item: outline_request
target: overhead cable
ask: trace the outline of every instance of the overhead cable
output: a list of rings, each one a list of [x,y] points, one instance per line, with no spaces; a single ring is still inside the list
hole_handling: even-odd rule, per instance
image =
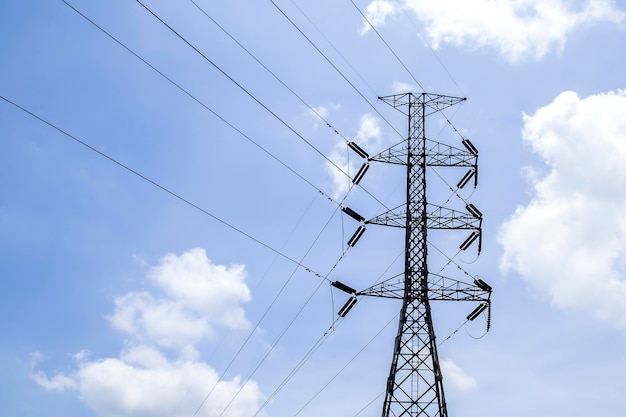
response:
[[[350,175],[322,152],[308,140],[258,98],[242,85],[238,82],[188,40],[178,32],[153,11],[139,0],[134,0],[140,5],[169,30],[197,53],[224,76],[265,110],[311,148],[321,156],[346,177],[350,178]],[[378,198],[363,188],[364,191],[378,202],[382,204]]]
[[[83,146],[145,181],[213,219],[218,222],[244,236],[289,261],[295,264],[325,281],[331,281],[312,269],[276,249],[225,220],[217,216],[157,182],[142,174],[125,164],[103,152],[41,117],[27,109],[1,95],[0,99],[40,121]]]
[[[355,1],[351,0],[350,1],[354,7],[359,13],[362,17],[378,36],[382,42],[386,45],[389,50],[403,67],[409,74],[415,82],[416,82],[423,92],[427,92],[424,88],[404,63],[399,57],[393,49],[385,40],[379,32],[366,16],[354,2]]]
[[[305,354],[302,358],[294,367],[275,389],[266,399],[262,405],[255,412],[252,417],[256,417],[273,399],[286,385],[300,370],[306,363],[317,351],[323,344],[326,339],[330,336],[343,320],[343,317],[337,316],[330,327],[326,331],[313,345]]]
[[[190,47],[206,61],[227,78],[242,91],[282,124],[303,141],[317,153],[348,177],[348,174],[309,141],[305,138],[290,125],[247,89],[227,73],[218,65],[172,27],[153,11],[139,0],[134,0],[139,4],[170,31]]]
[[[291,2],[309,22],[315,29],[326,41],[343,60],[361,80],[369,89],[376,97],[378,95],[373,88],[349,61],[345,57],[339,50],[326,36],[312,20],[302,9],[294,0],[291,0]]]
[[[210,20],[224,33],[254,60],[276,80],[282,85],[314,114],[319,118],[331,129],[348,143],[350,141],[342,134],[316,109],[308,103],[269,68],[261,61],[248,49],[242,44],[227,30],[222,26],[201,7],[197,3],[195,0],[190,0],[192,4],[206,16]]]
[[[358,352],[329,380],[325,385],[304,404],[294,415],[294,417],[298,416],[312,401],[316,398],[349,366],[370,344],[393,322],[398,318],[399,314],[400,313],[393,315],[392,319],[387,322]]]
[[[396,132],[399,137],[404,137],[382,114],[344,74],[337,67],[315,44],[299,27],[273,0],[269,0],[274,6],[291,24],[331,66],[355,91],[377,114]]]
[[[65,4],[99,30],[138,59],[141,61],[174,86],[216,117],[251,143],[312,187],[331,201],[338,204],[334,199],[299,173],[253,139],[207,105],[171,78],[166,75],[114,36],[70,4],[65,0],[60,0]]]
[[[218,416],[221,417],[227,410],[256,372],[264,362],[282,338],[295,322],[300,315],[316,293],[320,289],[323,282],[319,282],[321,283],[316,287],[314,291],[309,297],[304,304],[293,318],[283,330],[279,336],[272,345],[267,351],[261,360],[254,369],[245,381],[241,385],[239,389],[227,404]],[[197,412],[193,415],[196,416]]]
[[[420,32],[417,26],[406,10],[406,8],[400,2],[400,0],[395,0],[396,2],[403,11],[406,17],[416,30],[417,34],[420,39],[428,48],[431,52],[455,85],[460,92],[462,96],[467,96],[463,90],[459,85],[456,80],[433,48],[425,41]]]
[[[218,385],[239,356],[251,338],[256,332],[265,318],[291,281],[298,269],[296,266],[287,279],[282,285],[278,292],[258,320],[224,370],[220,374],[217,380],[200,403],[192,417],[196,416],[210,397]],[[306,258],[330,223],[332,219],[339,209],[337,207],[311,244],[306,252],[300,259],[301,263]],[[231,400],[226,408],[231,404],[244,386],[251,378],[256,369],[242,385],[240,389]],[[278,343],[291,325],[291,323],[283,332],[275,342]],[[304,305],[292,320],[292,324],[299,315],[304,307]],[[257,365],[257,369],[264,361],[267,356]],[[332,282],[328,277],[330,273],[326,274],[326,279]],[[315,292],[318,292],[316,287]],[[340,260],[343,256],[342,253]]]

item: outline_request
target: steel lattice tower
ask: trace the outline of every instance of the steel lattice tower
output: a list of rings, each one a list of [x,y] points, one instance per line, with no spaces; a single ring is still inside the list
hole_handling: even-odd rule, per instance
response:
[[[466,318],[471,321],[490,306],[491,287],[478,278],[468,283],[428,272],[428,229],[467,229],[472,231],[469,237],[461,244],[460,249],[467,249],[477,238],[480,252],[482,213],[471,204],[466,204],[467,213],[429,204],[426,195],[427,178],[426,171],[428,166],[445,167],[464,167],[469,169],[458,184],[459,189],[473,178],[476,186],[478,152],[468,139],[463,139],[464,150],[427,139],[425,131],[425,123],[428,116],[466,99],[426,93],[418,94],[406,93],[379,98],[408,116],[408,138],[371,158],[353,142],[349,146],[367,160],[353,181],[358,182],[370,161],[406,165],[406,203],[368,221],[347,207],[343,211],[363,223],[405,228],[405,266],[402,280],[395,278],[358,292],[338,282],[332,284],[354,295],[338,313],[344,317],[356,302],[356,297],[363,295],[403,299],[390,373],[387,382],[382,417],[416,416],[447,417],[447,413],[442,374],[439,361],[430,303],[434,300],[477,301],[482,303]],[[347,244],[353,246],[366,229],[362,224]]]

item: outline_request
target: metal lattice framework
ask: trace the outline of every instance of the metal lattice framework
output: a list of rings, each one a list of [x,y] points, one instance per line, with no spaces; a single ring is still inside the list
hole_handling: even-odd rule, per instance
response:
[[[472,234],[465,243],[480,239],[482,215],[472,204],[467,205],[468,213],[428,204],[426,192],[426,167],[433,166],[466,167],[470,169],[462,181],[476,180],[477,166],[477,151],[465,138],[463,144],[466,149],[457,148],[427,139],[425,132],[426,117],[466,99],[426,93],[418,94],[406,93],[379,98],[408,116],[408,139],[368,159],[372,161],[406,165],[406,203],[372,219],[366,221],[349,209],[356,219],[368,224],[405,228],[405,264],[404,273],[362,291],[356,292],[340,314],[345,315],[360,295],[402,299],[398,331],[395,340],[393,357],[387,384],[382,417],[416,416],[447,417],[447,413],[442,376],[438,355],[430,302],[434,300],[453,301],[477,301],[482,303],[468,318],[477,315],[490,305],[491,288],[479,278],[469,283],[429,272],[427,260],[428,256],[427,229],[471,229]],[[349,244],[353,245],[365,228],[361,226]]]

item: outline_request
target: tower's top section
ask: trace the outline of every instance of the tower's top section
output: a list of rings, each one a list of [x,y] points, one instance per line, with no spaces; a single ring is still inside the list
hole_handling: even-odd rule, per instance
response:
[[[417,94],[413,93],[402,93],[393,95],[378,97],[380,99],[408,116],[410,113],[409,108],[417,104],[423,105],[432,111],[428,111],[423,115],[427,116],[433,113],[437,112],[466,100],[466,98],[436,94],[426,93],[421,93]]]

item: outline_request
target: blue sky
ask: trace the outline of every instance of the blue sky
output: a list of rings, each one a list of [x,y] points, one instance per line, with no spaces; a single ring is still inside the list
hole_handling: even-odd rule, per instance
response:
[[[403,233],[371,225],[355,247],[345,250],[357,223],[337,210],[339,201],[369,218],[403,202],[404,174],[398,167],[373,163],[359,187],[352,187],[335,165],[353,174],[362,162],[345,147],[353,139],[372,154],[398,142],[406,132],[406,119],[376,97],[407,91],[465,96],[468,100],[444,113],[458,133],[443,118],[428,119],[427,136],[457,146],[467,136],[479,150],[479,186],[452,194],[449,188],[463,173],[452,169],[428,170],[429,199],[458,206],[467,198],[483,212],[483,251],[477,259],[475,247],[456,255],[463,233],[432,233],[432,269],[458,277],[476,274],[494,287],[492,330],[484,336],[485,317],[461,326],[474,304],[442,303],[433,306],[450,416],[508,415],[618,416],[626,406],[626,214],[626,94],[623,71],[626,60],[626,3],[600,0],[447,1],[398,0],[354,1],[141,1],[189,43],[182,40],[136,1],[60,1],[0,2],[0,270],[3,286],[0,307],[0,414],[10,416],[252,416],[380,415],[400,305],[397,301],[363,297],[346,318],[335,323],[336,313],[347,297],[328,284],[336,279],[360,290],[402,271]],[[455,258],[450,264],[438,251]]]

